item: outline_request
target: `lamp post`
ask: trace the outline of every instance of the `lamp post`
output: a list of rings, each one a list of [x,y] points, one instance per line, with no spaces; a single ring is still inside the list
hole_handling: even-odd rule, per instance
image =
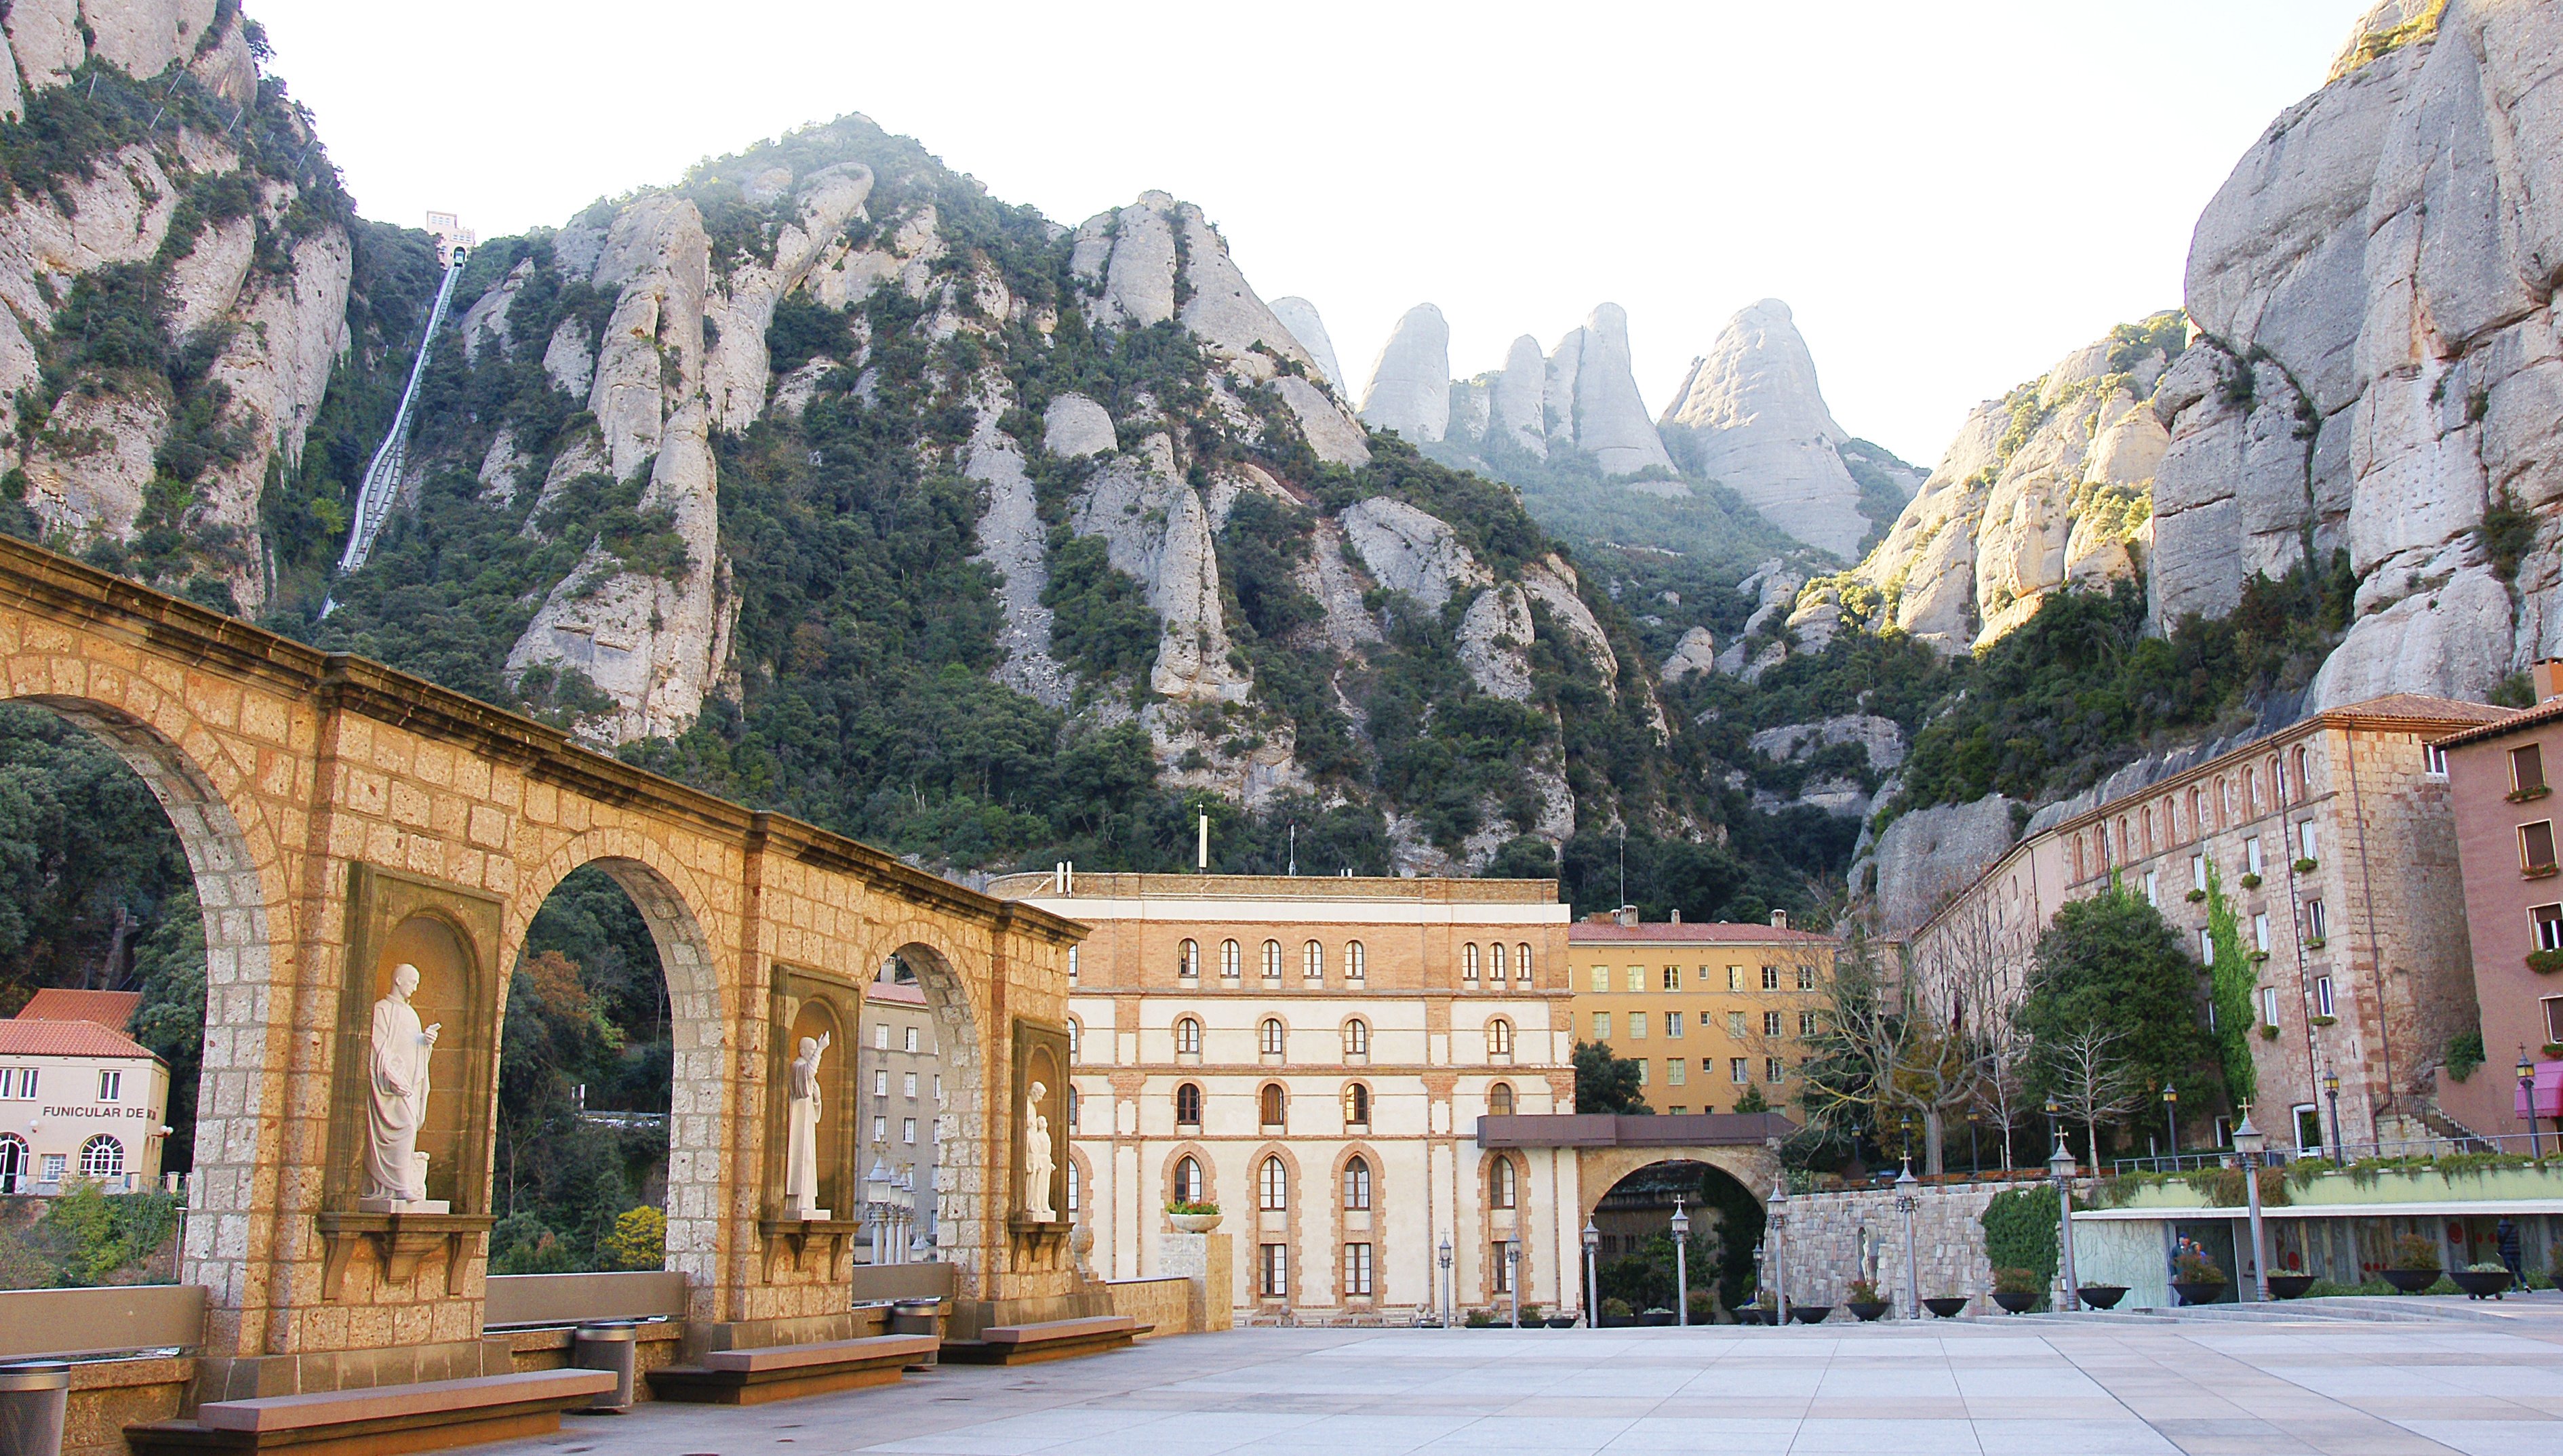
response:
[[[2234,1131],[2235,1145],[2243,1163],[2246,1177],[2250,1240],[2256,1302],[2267,1302],[2269,1296],[2266,1263],[2262,1202],[2258,1183],[2258,1174],[2266,1145],[2266,1137],[2252,1122],[2250,1105],[2245,1103],[2243,1121]]]
[[[2329,1107],[2332,1137],[2331,1158],[2337,1163],[2345,1165],[2347,1161],[2346,1146],[2343,1138],[2339,1107],[2339,1095],[2340,1081],[2332,1064],[2327,1059],[2322,1078],[2322,1085]]]
[[[1686,1245],[1690,1221],[1682,1205],[1681,1195],[1676,1194],[1676,1207],[1671,1219],[1671,1225],[1676,1257],[1676,1307],[1677,1327],[1687,1327],[1687,1294]]]
[[[2526,1054],[2522,1042],[2515,1072],[2524,1105],[2526,1122],[2531,1142],[2531,1158],[2542,1161],[2537,1127],[2537,1112],[2535,1094],[2535,1066]]]
[[[1788,1311],[1785,1283],[1785,1254],[1784,1231],[1786,1223],[1787,1193],[1784,1176],[1775,1176],[1774,1187],[1766,1203],[1766,1230],[1772,1258],[1772,1286],[1775,1298],[1775,1326],[1786,1326]]]
[[[1519,1253],[1520,1244],[1515,1240],[1507,1240],[1504,1245],[1506,1286],[1510,1302],[1510,1326],[1515,1329],[1520,1329],[1520,1303],[1518,1273]]]
[[[2051,1138],[2061,1136],[2060,1131],[2062,1110],[2060,1102],[2052,1096],[2046,1100],[2043,1111],[2050,1125]]]
[[[1452,1272],[1454,1252],[1450,1238],[1447,1232],[1441,1240],[1438,1251],[1438,1263],[1442,1272],[1443,1288],[1442,1314],[1444,1329],[1452,1328],[1453,1310],[1453,1295]]]
[[[1902,1225],[1906,1305],[1905,1318],[1919,1321],[1920,1315],[1913,1215],[1916,1208],[1915,1188],[1919,1183],[1910,1171],[1909,1155],[1895,1183],[1897,1195],[1895,1203]]]
[[[2078,1280],[2075,1272],[2070,1215],[2070,1180],[2075,1174],[2075,1163],[2065,1143],[2060,1129],[2049,1163],[2051,1178],[2058,1193],[2060,1206],[2060,1245],[2067,1309],[2078,1309]]]
[[[2175,1087],[2167,1082],[2161,1095],[2166,1114],[2168,1142],[2167,1151],[2176,1161],[2179,1153],[2179,1142],[2177,1120],[2178,1095]]]
[[[1595,1222],[1590,1217],[1581,1232],[1586,1278],[1585,1305],[1585,1325],[1587,1329],[1598,1329],[1598,1290],[1597,1257],[1600,1234]]]

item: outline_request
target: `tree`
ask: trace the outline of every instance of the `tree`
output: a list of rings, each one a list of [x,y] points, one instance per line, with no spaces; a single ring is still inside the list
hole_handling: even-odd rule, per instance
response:
[[[2029,1064],[2029,1091],[2034,1095],[2056,1095],[2057,1052],[2087,1029],[2101,1026],[2117,1034],[2108,1054],[2132,1086],[2156,1087],[2185,1081],[2195,1083],[2210,1048],[2201,1021],[2198,968],[2167,921],[2137,893],[2116,882],[2098,895],[2064,906],[2039,940],[2029,990],[2016,1017],[2038,1051]]]
[[[2017,1014],[2004,1017],[2001,1027],[1987,1036],[1983,1074],[1975,1106],[1978,1112],[1999,1128],[2002,1142],[2002,1168],[2014,1167],[2013,1133],[2031,1104],[2028,1083],[2034,1047]]]
[[[1607,1044],[1578,1041],[1573,1051],[1576,1108],[1579,1112],[1650,1116],[1654,1110],[1646,1102],[1640,1077],[1641,1063],[1616,1056]]]
[[[2099,1166],[2095,1129],[2101,1121],[2116,1121],[2137,1106],[2137,1083],[2116,1050],[2125,1033],[2091,1025],[2047,1046],[2045,1074],[2062,1115],[2085,1126],[2088,1164],[2095,1173]]]
[[[1832,975],[1821,988],[1820,1031],[1800,1096],[1812,1126],[1841,1135],[1865,1126],[1877,1133],[1908,1115],[1923,1124],[1925,1174],[1943,1173],[1946,1119],[1979,1099],[1989,1050],[2004,1030],[2001,1010],[2018,979],[2018,959],[2010,954],[2012,940],[1990,903],[1958,907],[1927,943],[1887,974],[1865,939],[1855,938],[1837,954]]]

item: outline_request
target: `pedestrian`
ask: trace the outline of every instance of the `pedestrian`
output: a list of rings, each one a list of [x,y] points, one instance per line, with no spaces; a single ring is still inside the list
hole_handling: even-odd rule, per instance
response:
[[[2526,1286],[2521,1261],[2521,1243],[2518,1229],[2511,1218],[2504,1215],[2497,1224],[2495,1235],[2498,1257],[2522,1289]]]

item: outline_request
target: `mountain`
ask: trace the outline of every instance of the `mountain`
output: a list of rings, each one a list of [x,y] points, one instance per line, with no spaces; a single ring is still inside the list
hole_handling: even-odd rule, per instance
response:
[[[1310,300],[1294,295],[1272,300],[1272,310],[1315,363],[1327,385],[1340,397],[1349,397],[1349,388],[1318,310]]]

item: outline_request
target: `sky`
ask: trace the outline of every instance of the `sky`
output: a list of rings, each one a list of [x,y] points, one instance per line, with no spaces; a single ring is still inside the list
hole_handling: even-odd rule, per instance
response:
[[[2177,303],[2195,218],[2275,114],[2316,88],[2368,0],[2027,0],[1565,5],[1086,3],[879,5],[832,0],[450,0],[409,8],[324,0],[249,0],[275,47],[274,70],[307,105],[365,216],[416,226],[428,208],[456,210],[486,237],[559,223],[594,199],[673,180],[692,161],[854,110],[910,136],[1002,197],[1070,225],[1154,187],[1202,206],[1261,294],[1312,299],[1357,394],[1400,313],[1429,299],[1450,319],[1455,375],[1494,368],[1520,333],[1550,344],[1605,299],[1627,307],[1641,392],[1658,413],[1733,311],[1767,295],[1790,303],[1842,427],[1927,465],[1978,400],[1998,396],[2115,324]]]

